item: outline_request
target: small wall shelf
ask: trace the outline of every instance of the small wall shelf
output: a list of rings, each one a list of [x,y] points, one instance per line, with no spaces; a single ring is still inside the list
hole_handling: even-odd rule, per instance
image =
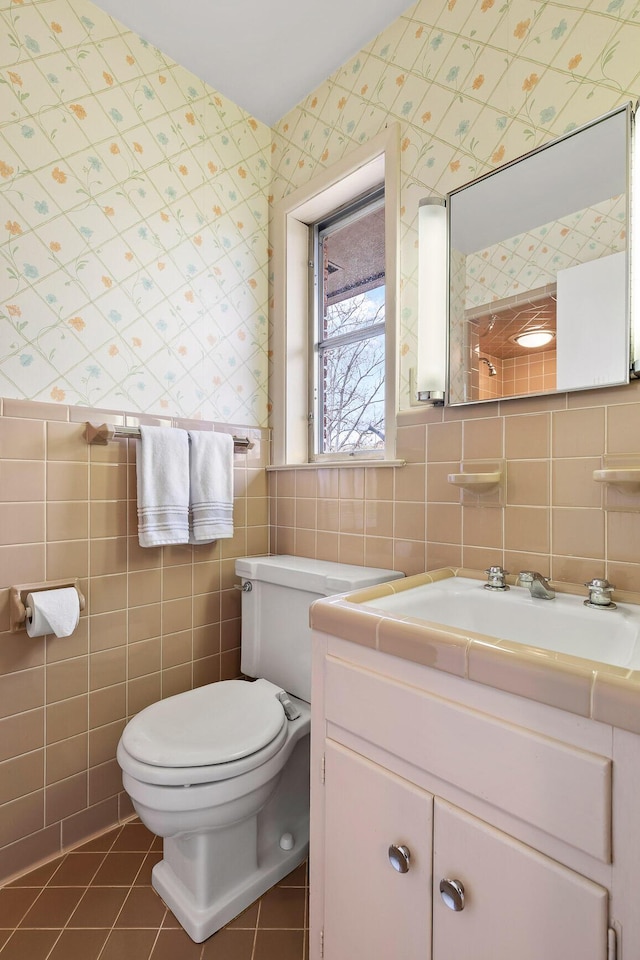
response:
[[[501,505],[504,474],[504,461],[462,461],[458,472],[447,474],[447,482],[460,489],[460,499],[463,504],[472,505]]]
[[[449,483],[462,488],[476,494],[487,493],[495,489],[500,484],[502,476],[501,471],[488,471],[490,472],[464,473],[455,473],[449,474],[447,478]]]
[[[600,468],[594,470],[592,475],[594,481],[603,485],[603,506],[606,511],[640,512],[640,455],[605,455],[602,459]]]
[[[640,492],[640,467],[630,467],[626,468],[607,468],[597,469],[593,471],[593,477],[594,481],[620,486],[627,493]]]

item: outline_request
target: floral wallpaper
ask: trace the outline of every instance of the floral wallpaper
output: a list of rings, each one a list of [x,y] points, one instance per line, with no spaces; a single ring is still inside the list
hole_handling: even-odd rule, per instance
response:
[[[279,199],[395,120],[401,124],[401,188],[402,218],[400,331],[402,406],[408,406],[409,369],[416,364],[417,258],[417,206],[421,197],[444,194],[483,173],[640,95],[640,9],[636,0],[420,0],[274,126],[272,194]]]
[[[263,425],[267,418],[267,249],[270,130],[85,0],[0,0],[0,396]]]
[[[0,0],[0,395],[264,425],[267,419],[268,209],[276,201],[395,120],[402,129],[401,405],[408,406],[409,369],[416,363],[417,257],[417,205],[422,196],[440,195],[640,94],[640,9],[634,0],[419,0],[270,130],[85,0]]]
[[[618,196],[540,226],[528,233],[523,233],[465,257],[466,275],[466,307],[470,308],[555,283],[557,271],[626,250],[626,196]]]

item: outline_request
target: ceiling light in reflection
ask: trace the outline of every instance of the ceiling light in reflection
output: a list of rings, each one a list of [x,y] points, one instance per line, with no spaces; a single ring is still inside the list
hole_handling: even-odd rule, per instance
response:
[[[530,330],[517,335],[513,338],[518,345],[526,348],[531,349],[543,346],[551,342],[554,338],[554,334],[546,330]]]

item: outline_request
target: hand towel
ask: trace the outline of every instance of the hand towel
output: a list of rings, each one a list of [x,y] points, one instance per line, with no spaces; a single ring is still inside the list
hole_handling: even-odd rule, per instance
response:
[[[189,440],[187,431],[178,429],[140,426],[141,440],[137,442],[137,502],[139,543],[143,547],[152,547],[170,544],[189,543]]]
[[[234,447],[233,438],[230,434],[207,431],[191,431],[189,435],[190,443],[190,543],[206,543],[222,538],[233,537],[233,457]]]

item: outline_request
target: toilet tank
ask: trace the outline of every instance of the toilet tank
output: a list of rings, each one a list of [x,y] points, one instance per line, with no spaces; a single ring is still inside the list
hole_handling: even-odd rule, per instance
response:
[[[309,625],[309,607],[316,599],[403,577],[402,572],[284,555],[280,556],[237,558],[235,569],[243,584],[242,604],[241,669],[246,676],[265,678],[306,702],[310,700],[311,676],[311,631]]]

